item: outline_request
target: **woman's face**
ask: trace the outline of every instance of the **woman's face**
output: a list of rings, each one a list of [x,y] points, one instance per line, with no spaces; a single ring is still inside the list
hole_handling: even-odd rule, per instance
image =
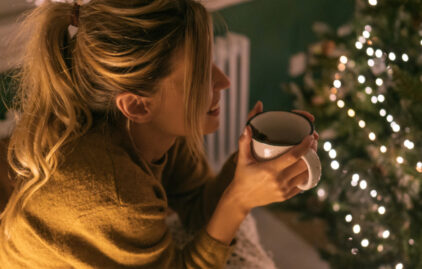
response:
[[[160,104],[157,108],[156,115],[154,118],[155,126],[165,133],[176,136],[183,136],[187,133],[184,127],[184,94],[183,83],[185,70],[184,49],[179,49],[175,54],[173,58],[174,64],[174,71],[160,83],[162,91],[163,90]],[[230,82],[227,76],[214,63],[212,64],[211,83],[209,90],[209,102],[207,111],[219,103],[221,94],[220,91],[226,89],[230,86]],[[214,132],[219,128],[219,115],[211,115],[206,113],[202,115],[205,119],[203,128],[205,134],[203,135]]]

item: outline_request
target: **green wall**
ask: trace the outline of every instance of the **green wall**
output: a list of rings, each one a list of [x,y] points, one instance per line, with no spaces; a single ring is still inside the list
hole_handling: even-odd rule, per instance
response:
[[[293,110],[291,97],[282,92],[281,84],[289,81],[288,68],[290,56],[301,51],[305,51],[308,45],[318,40],[312,31],[313,22],[322,21],[336,28],[352,19],[355,0],[252,0],[252,1],[233,6],[219,11],[231,31],[243,34],[249,37],[251,41],[250,94],[250,110],[258,100],[262,100],[264,104],[264,110]]]

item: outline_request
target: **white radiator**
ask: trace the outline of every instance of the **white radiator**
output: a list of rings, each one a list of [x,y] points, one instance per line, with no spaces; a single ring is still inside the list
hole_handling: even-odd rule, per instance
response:
[[[205,136],[205,147],[209,162],[214,171],[218,172],[231,153],[238,149],[238,139],[246,124],[249,104],[249,89],[250,43],[248,37],[238,34],[229,32],[225,37],[215,37],[214,54],[214,60],[216,65],[229,77],[231,84],[230,88],[221,92],[220,111],[220,128],[215,132]]]

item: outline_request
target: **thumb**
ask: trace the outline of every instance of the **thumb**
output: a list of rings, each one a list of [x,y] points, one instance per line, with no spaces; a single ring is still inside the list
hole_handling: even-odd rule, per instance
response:
[[[239,141],[238,161],[237,163],[241,165],[246,165],[252,162],[254,159],[252,155],[251,149],[252,133],[251,126],[247,125],[244,130],[243,134],[240,136]]]

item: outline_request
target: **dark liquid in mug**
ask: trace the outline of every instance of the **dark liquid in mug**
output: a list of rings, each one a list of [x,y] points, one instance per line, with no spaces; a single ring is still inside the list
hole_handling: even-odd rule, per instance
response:
[[[284,140],[285,139],[280,140],[274,139],[271,140],[267,135],[262,132],[261,132],[250,124],[252,131],[252,137],[259,141],[263,142],[264,143],[270,144],[285,145],[285,146],[299,144],[302,140],[304,138],[298,138],[292,139],[292,138]],[[285,135],[284,138],[286,138]]]
[[[265,142],[271,142],[268,137],[268,136],[258,130],[254,127],[252,126],[254,125],[250,125],[253,133],[252,136],[258,140]]]
[[[278,117],[276,112],[284,112],[282,111],[270,111],[264,115],[264,122],[258,122],[257,125],[259,128],[253,126],[252,121],[253,123],[254,119],[248,121],[248,125],[252,128],[252,137],[256,140],[266,144],[281,146],[285,146],[296,145],[300,144],[303,139],[308,135],[312,134],[314,127],[310,120],[308,120],[305,116],[297,114],[292,112],[293,115],[288,115],[280,114]],[[283,124],[281,125],[272,127],[268,124]],[[276,116],[273,118],[271,118],[271,114]],[[304,123],[310,123],[308,125]],[[280,123],[277,121],[280,120]]]

